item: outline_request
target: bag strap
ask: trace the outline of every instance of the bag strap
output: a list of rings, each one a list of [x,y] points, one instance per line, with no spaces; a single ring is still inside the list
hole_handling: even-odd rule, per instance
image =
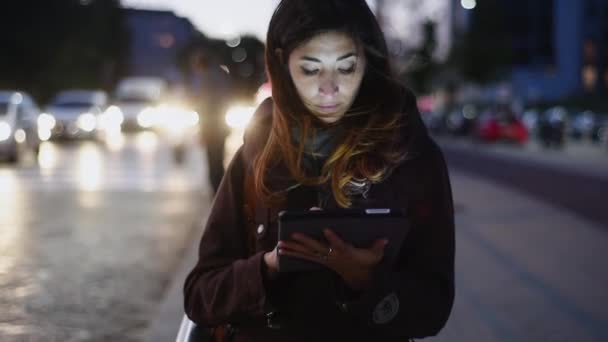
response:
[[[267,142],[272,124],[272,118],[273,104],[272,99],[269,98],[262,102],[254,114],[246,131],[243,138],[244,142],[244,154],[245,172],[243,186],[243,215],[245,219],[244,227],[246,230],[245,235],[247,238],[247,253],[249,256],[255,253],[256,242],[257,238],[256,234],[258,227],[255,223],[262,224],[267,228],[270,221],[270,208],[264,206],[262,201],[260,201],[256,193],[255,188],[254,166],[255,162],[254,156],[263,148]]]
[[[255,181],[252,170],[248,170],[250,171],[245,173],[243,187],[244,185],[243,194],[244,192],[243,212],[245,220],[245,235],[247,239],[247,254],[251,255],[255,253],[256,241],[256,234],[258,227],[254,226],[258,223],[267,227],[269,223],[269,208],[265,207],[258,199],[255,189]]]

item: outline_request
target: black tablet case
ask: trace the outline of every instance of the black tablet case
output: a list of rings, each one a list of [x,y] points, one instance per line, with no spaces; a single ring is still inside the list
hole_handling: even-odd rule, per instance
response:
[[[279,240],[291,240],[292,233],[299,232],[321,241],[327,242],[322,230],[326,228],[331,229],[342,239],[359,248],[369,248],[378,239],[387,238],[389,242],[385,249],[383,263],[392,265],[398,254],[401,246],[410,228],[410,223],[401,210],[381,209],[341,209],[343,210],[293,211],[282,211],[279,215]],[[279,272],[290,272],[315,270],[323,268],[322,264],[278,254]]]

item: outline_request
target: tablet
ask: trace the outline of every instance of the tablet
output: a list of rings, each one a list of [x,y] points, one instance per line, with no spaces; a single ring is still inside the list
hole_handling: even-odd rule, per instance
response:
[[[378,239],[388,238],[389,242],[385,249],[385,254],[382,262],[392,265],[397,257],[401,246],[410,228],[410,223],[402,210],[383,208],[379,209],[349,209],[306,211],[302,210],[296,211],[281,211],[278,216],[278,239],[287,241],[291,239],[292,234],[297,232],[327,243],[322,230],[328,228],[334,231],[340,238],[358,248],[369,248]],[[290,272],[314,270],[324,268],[322,264],[279,254],[278,259],[279,272]]]

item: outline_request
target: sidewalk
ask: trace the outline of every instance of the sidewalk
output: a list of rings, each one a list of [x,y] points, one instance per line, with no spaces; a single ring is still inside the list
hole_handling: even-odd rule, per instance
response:
[[[457,229],[456,276],[456,301],[450,320],[439,336],[426,340],[439,342],[476,341],[608,341],[608,241],[606,230],[573,214],[530,198],[523,193],[450,169],[455,201]],[[181,287],[186,274],[195,262],[199,236],[193,237],[191,249],[175,276],[170,290],[151,328],[148,341],[171,341],[175,338],[182,314],[182,300]]]
[[[510,145],[499,143],[492,144],[480,143],[476,143],[467,138],[460,138],[445,136],[438,136],[434,139],[445,149],[453,149],[471,151],[481,154],[499,156],[529,163],[539,164],[543,166],[552,166],[562,169],[574,171],[580,174],[601,178],[608,178],[608,149],[587,142],[583,143],[579,142],[569,142],[563,150],[547,149],[543,148],[537,141],[531,141],[524,146]]]
[[[600,341],[608,341],[608,235],[605,229],[568,212],[535,200],[517,191],[451,169],[451,177],[456,206],[457,247],[456,252],[456,295],[455,306],[447,326],[438,336],[429,341]]]

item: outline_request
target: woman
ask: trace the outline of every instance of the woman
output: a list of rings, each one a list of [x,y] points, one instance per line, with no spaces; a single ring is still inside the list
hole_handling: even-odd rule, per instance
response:
[[[390,69],[386,44],[378,23],[364,0],[282,0],[272,17],[267,37],[266,62],[273,93],[258,109],[245,137],[245,143],[237,152],[226,173],[214,202],[200,246],[199,261],[185,282],[185,313],[197,324],[207,326],[232,325],[233,341],[403,341],[437,334],[447,321],[453,303],[454,289],[454,227],[451,191],[446,165],[439,149],[427,134],[419,116],[414,96],[396,81]],[[348,208],[404,208],[414,225],[402,247],[394,267],[389,270],[380,267],[384,248],[389,241],[381,239],[367,248],[356,248],[341,240],[329,230],[325,231],[326,241],[317,241],[305,236],[294,236],[288,241],[277,241],[276,213],[285,209],[329,209]],[[323,271],[282,274],[277,271],[277,259],[280,254],[324,264]],[[248,190],[255,189],[253,197]]]

